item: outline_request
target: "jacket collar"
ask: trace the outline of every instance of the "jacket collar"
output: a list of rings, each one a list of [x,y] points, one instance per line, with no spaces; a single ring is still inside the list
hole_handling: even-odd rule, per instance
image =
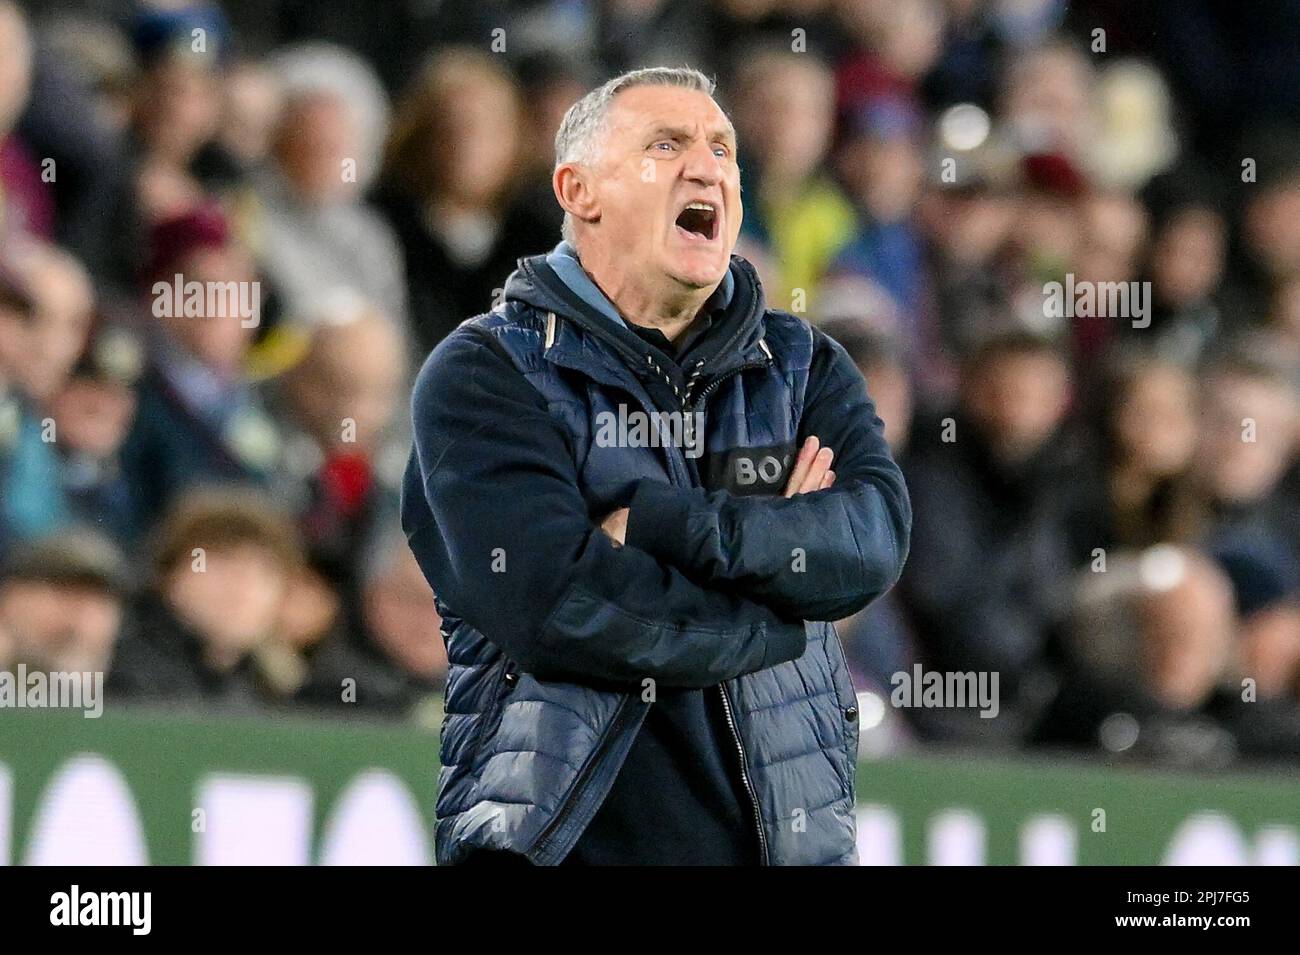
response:
[[[628,370],[640,378],[661,376],[665,369],[676,369],[673,358],[611,318],[558,275],[547,254],[519,260],[519,267],[506,281],[504,301],[515,301],[562,318],[547,335],[547,360],[590,372],[594,360],[622,379]],[[728,372],[737,366],[764,359],[767,353],[761,342],[765,305],[760,284],[750,263],[733,255],[725,285],[731,286],[730,299],[719,308],[713,323],[694,351],[699,356],[685,372],[687,376],[710,377]]]

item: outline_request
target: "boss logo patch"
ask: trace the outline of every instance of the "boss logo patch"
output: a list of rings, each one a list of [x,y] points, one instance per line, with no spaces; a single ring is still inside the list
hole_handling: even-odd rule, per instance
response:
[[[796,454],[795,443],[789,442],[780,445],[760,448],[740,448],[706,454],[706,484],[710,489],[727,491],[735,495],[776,494],[783,490]]]

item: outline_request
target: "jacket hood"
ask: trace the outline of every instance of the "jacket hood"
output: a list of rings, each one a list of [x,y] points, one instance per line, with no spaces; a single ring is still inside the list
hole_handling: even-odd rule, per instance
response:
[[[610,345],[636,368],[644,365],[647,354],[660,363],[672,363],[672,358],[628,329],[618,325],[597,311],[573,292],[548,263],[546,254],[519,259],[518,268],[508,277],[504,290],[504,301],[520,303],[544,312],[553,312]],[[729,269],[735,284],[730,303],[715,315],[715,320],[697,347],[710,371],[722,370],[731,363],[740,361],[758,347],[766,305],[758,278],[753,266],[741,257],[732,255]]]

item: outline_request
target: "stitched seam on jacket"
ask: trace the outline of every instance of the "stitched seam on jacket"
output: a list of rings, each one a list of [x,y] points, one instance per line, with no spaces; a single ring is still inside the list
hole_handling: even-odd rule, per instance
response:
[[[747,715],[763,712],[785,706],[791,706],[806,700],[811,700],[819,697],[838,693],[833,686],[830,690],[824,690],[813,693],[808,696],[767,704],[751,709],[741,711]]]
[[[817,748],[807,750],[796,753],[783,756],[764,762],[754,764],[754,768],[769,768],[780,764],[810,757],[819,753],[825,754],[826,750],[819,745]],[[836,778],[842,778],[842,773],[836,768],[835,772]]]
[[[507,749],[494,751],[488,761],[502,755],[515,754],[522,754],[543,756],[553,761],[558,762],[572,769],[577,773],[581,773],[581,768],[561,757],[541,749]],[[494,801],[489,799],[481,799],[478,801]]]
[[[529,697],[513,698],[506,708],[523,703],[536,703],[540,705],[551,707],[567,712],[577,717],[582,726],[590,731],[594,736],[599,737],[600,731],[585,719],[582,713],[570,706],[548,699],[540,699]]]

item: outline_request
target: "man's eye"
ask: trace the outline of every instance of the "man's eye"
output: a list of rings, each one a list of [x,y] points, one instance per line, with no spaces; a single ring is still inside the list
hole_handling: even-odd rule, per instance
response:
[[[728,147],[721,145],[715,145],[713,150],[716,156],[720,158],[728,158],[730,155],[730,151]]]
[[[660,141],[653,144],[651,148],[656,149],[665,148],[669,150],[672,150],[676,148],[676,144],[671,141]]]

